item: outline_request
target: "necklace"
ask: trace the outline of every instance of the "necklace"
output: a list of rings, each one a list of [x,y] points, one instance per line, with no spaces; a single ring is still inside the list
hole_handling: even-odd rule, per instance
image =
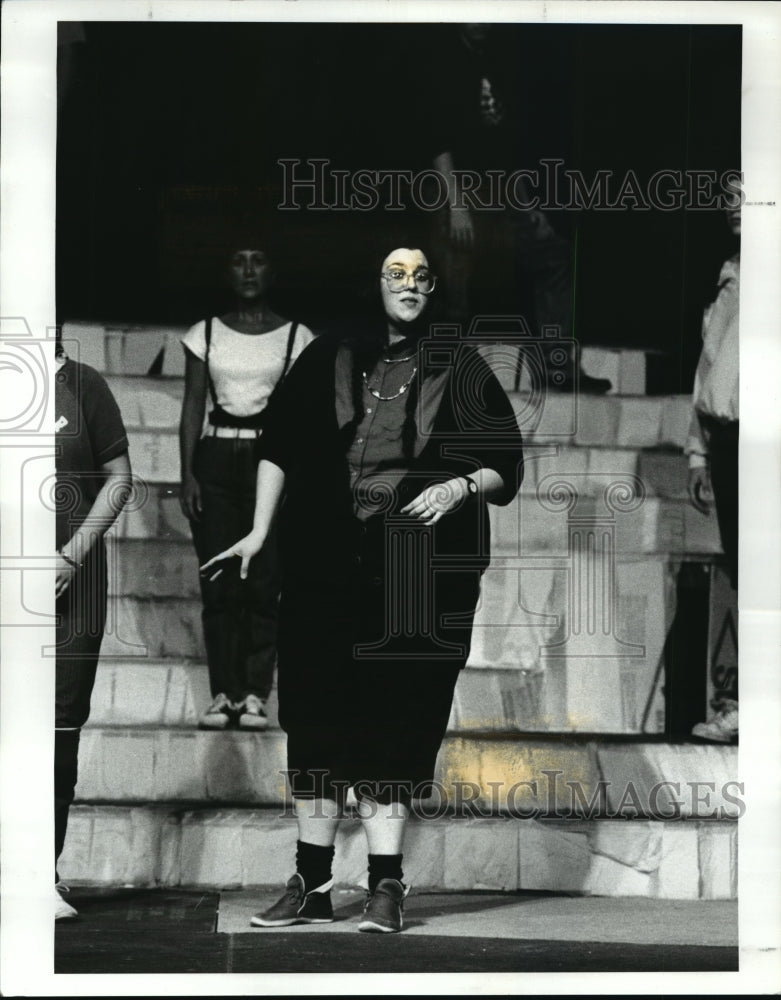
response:
[[[391,358],[383,357],[382,360],[385,364],[393,364],[412,360],[415,358],[415,354],[404,357],[396,358]]]
[[[362,372],[363,381],[367,389],[374,398],[383,401],[389,401],[397,398],[404,394],[409,388],[413,381],[417,371],[417,365],[413,370],[407,382],[403,384],[396,393],[388,396],[383,396],[375,389],[370,386],[368,380],[367,372]]]

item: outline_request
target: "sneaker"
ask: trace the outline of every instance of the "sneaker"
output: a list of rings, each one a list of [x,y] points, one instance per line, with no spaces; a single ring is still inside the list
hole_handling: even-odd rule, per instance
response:
[[[725,699],[719,711],[708,721],[694,726],[691,735],[711,741],[725,743],[737,742],[739,728],[738,724],[739,720],[738,703],[732,700]]]
[[[285,893],[278,902],[265,911],[256,915],[251,918],[251,925],[258,927],[279,927],[302,923],[311,924],[333,922],[333,912],[330,894],[330,890],[333,885],[333,879],[314,890],[306,893],[304,880],[297,872],[288,880]]]
[[[71,905],[62,898],[62,892],[69,892],[69,888],[62,883],[57,883],[54,888],[55,920],[73,919],[78,917],[78,911]]]
[[[238,722],[239,728],[258,731],[267,729],[268,723],[268,718],[266,712],[266,702],[255,694],[249,694],[241,705],[237,706],[237,710],[240,712]]]
[[[235,713],[235,708],[233,704],[223,692],[216,696],[211,704],[208,708],[201,716],[198,724],[200,729],[217,730],[222,730],[226,729],[234,717]]]
[[[374,893],[369,893],[364,909],[363,915],[359,924],[358,931],[391,933],[401,931],[403,924],[403,902],[409,891],[409,887],[404,885],[396,879],[386,878],[379,881]]]

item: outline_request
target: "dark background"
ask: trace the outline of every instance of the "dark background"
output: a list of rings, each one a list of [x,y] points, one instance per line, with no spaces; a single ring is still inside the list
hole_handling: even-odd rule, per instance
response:
[[[353,24],[88,23],[80,34],[61,33],[58,148],[57,297],[59,319],[191,323],[223,304],[219,255],[227,230],[247,216],[275,241],[281,270],[276,305],[317,329],[349,309],[360,278],[389,231],[428,222],[409,213],[279,212],[280,157],[327,157],[333,167],[422,169],[430,164],[426,141],[433,108],[424,82],[442,25]],[[540,157],[560,156],[590,177],[600,168],[621,176],[631,167],[642,180],[658,169],[740,169],[741,26],[502,25],[501,42],[516,54],[522,86],[531,168]],[[562,211],[549,215],[558,231],[577,242],[576,338],[585,343],[654,347],[664,352],[669,391],[689,391],[698,354],[701,310],[713,296],[720,265],[735,249],[721,211]]]

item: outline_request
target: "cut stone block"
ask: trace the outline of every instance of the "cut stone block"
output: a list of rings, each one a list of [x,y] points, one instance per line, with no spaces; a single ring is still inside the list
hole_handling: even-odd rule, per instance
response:
[[[179,449],[178,434],[171,430],[145,431],[129,430],[128,434],[130,458],[134,474],[149,483],[175,483],[180,481]]]
[[[101,658],[105,660],[111,657],[126,659],[138,657],[143,659],[172,657],[181,658],[200,658],[203,654],[203,644],[199,602],[194,600],[166,598],[148,599],[114,596],[109,601],[109,617],[101,651]]]
[[[62,335],[63,347],[67,355],[75,360],[89,365],[101,373],[106,371],[105,329],[102,325],[74,321],[62,323]]]
[[[269,815],[247,810],[247,816],[242,822],[241,837],[242,884],[246,886],[284,884],[294,871],[297,834],[297,827],[292,815],[283,816],[277,811],[269,809]],[[193,814],[193,821],[197,823],[197,814]]]
[[[209,884],[227,888],[243,885],[242,857],[243,829],[240,821],[241,813],[230,811],[205,818],[198,823],[187,823],[182,825],[181,848],[181,860],[182,874],[195,884]]]
[[[502,823],[478,819],[453,822],[445,828],[444,843],[444,886],[449,889],[485,889],[516,890],[519,880],[519,823],[509,818]],[[479,837],[479,832],[485,829],[487,822],[491,822],[490,836]]]
[[[621,402],[617,436],[612,443],[622,447],[654,447],[659,443],[665,399],[656,397],[637,397],[629,399],[622,399]]]
[[[735,898],[737,890],[737,859],[736,844],[737,830],[735,825],[718,823],[701,823],[699,827],[700,896],[704,899],[728,899]]]
[[[700,879],[698,845],[698,823],[688,822],[665,822],[661,861],[654,880],[653,895],[658,898],[673,899],[696,899],[700,897]]]
[[[664,826],[656,822],[647,822],[637,821],[622,827],[613,821],[593,823],[589,829],[589,847],[593,854],[607,858],[643,873],[653,872],[658,869],[663,857],[663,837],[665,830]]]
[[[637,744],[629,755],[625,749],[604,744],[598,746],[597,755],[602,774],[609,784],[608,791],[611,810],[630,814],[634,811],[633,802],[639,803],[641,809],[651,817],[666,818],[720,819],[737,817],[740,808],[729,800],[740,798],[737,782],[737,747],[687,744],[649,744]]]
[[[583,884],[583,891],[591,895],[604,896],[618,895],[626,897],[631,896],[650,896],[652,886],[652,878],[650,874],[622,864],[610,858],[599,855],[592,855],[590,866]]]
[[[658,444],[662,446],[670,446],[682,449],[685,445],[690,424],[692,409],[692,400],[690,396],[673,396],[665,398]]]
[[[460,815],[475,810],[481,815],[508,813],[514,816],[532,815],[556,810],[568,816],[573,808],[574,793],[568,782],[583,790],[589,798],[593,795],[598,778],[593,750],[587,745],[568,744],[514,739],[461,737],[452,735],[445,738],[440,751],[436,775],[438,786],[446,804]]]
[[[528,820],[519,825],[519,888],[523,890],[547,890],[571,892],[583,892],[590,868],[592,856],[589,849],[587,825],[573,822],[562,823]]]
[[[581,351],[581,370],[594,378],[608,378],[611,382],[610,394],[627,395],[643,395],[646,391],[646,356],[644,351],[584,346]]]
[[[652,450],[642,450],[637,453],[638,457],[637,473],[643,483],[648,495],[687,500],[688,462],[686,456],[679,452]]]
[[[109,594],[144,598],[171,597],[200,599],[198,560],[192,544],[185,540],[167,541],[126,538],[111,548],[109,562]]]

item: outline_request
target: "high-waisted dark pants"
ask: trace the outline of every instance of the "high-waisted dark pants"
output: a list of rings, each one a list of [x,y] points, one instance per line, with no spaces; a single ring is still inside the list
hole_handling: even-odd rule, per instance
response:
[[[222,572],[213,582],[201,577],[202,619],[212,696],[222,692],[237,704],[250,693],[266,699],[271,691],[276,663],[276,641],[279,595],[275,532],[272,532],[260,553],[251,560],[247,580],[240,580],[238,558],[224,562]],[[205,437],[198,443],[193,470],[200,485],[202,509],[200,520],[191,524],[196,551],[201,565],[249,533],[253,526],[259,446],[259,440]]]

